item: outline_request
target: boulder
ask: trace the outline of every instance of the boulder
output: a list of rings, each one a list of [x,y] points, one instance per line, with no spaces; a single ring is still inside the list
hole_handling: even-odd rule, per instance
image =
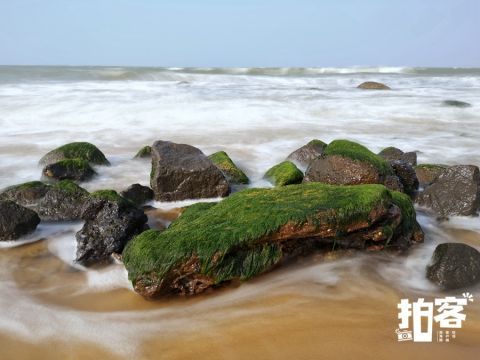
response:
[[[378,154],[378,155],[388,161],[404,161],[408,163],[412,166],[418,165],[417,164],[417,156],[416,152],[406,152],[406,153],[399,149],[394,147],[388,147],[384,149]]]
[[[151,200],[153,200],[154,196],[153,190],[147,186],[143,186],[139,184],[133,184],[125,190],[120,193],[121,196],[129,200],[135,204],[135,205],[140,206]]]
[[[43,156],[39,163],[44,166],[50,164],[55,163],[62,160],[69,159],[81,159],[93,164],[100,165],[108,165],[110,164],[103,153],[94,145],[90,143],[86,142],[74,142],[62,146],[55,149],[49,152]]]
[[[441,103],[445,106],[456,107],[463,108],[470,107],[473,106],[469,103],[461,101],[455,100],[446,100]]]
[[[445,165],[433,164],[421,164],[416,166],[415,167],[415,172],[418,180],[421,187],[425,187],[434,183],[437,179],[442,173],[442,172],[449,167]]]
[[[396,175],[399,179],[402,184],[403,190],[407,195],[413,196],[419,188],[419,183],[414,169],[412,165],[406,161],[398,160],[394,160],[389,162],[393,169]]]
[[[390,90],[391,88],[384,84],[378,82],[368,81],[360,84],[357,88],[361,89],[372,90]]]
[[[149,230],[135,237],[124,249],[123,260],[135,290],[147,298],[173,294],[193,295],[231,281],[246,280],[270,270],[289,258],[311,253],[319,247],[330,249],[344,248],[361,249],[405,248],[423,240],[423,234],[416,221],[414,208],[410,199],[404,194],[390,191],[381,185],[337,186],[314,183],[264,189],[244,189],[215,204],[199,204],[189,207],[163,232]]]
[[[459,243],[444,243],[437,246],[432,257],[431,261],[426,270],[426,275],[429,280],[444,289],[454,289],[463,288],[474,285],[480,281],[480,252],[474,248],[465,244]]]
[[[66,180],[85,181],[91,179],[96,173],[91,167],[88,161],[80,159],[67,159],[46,165],[42,171],[43,179],[54,180]]]
[[[81,230],[77,232],[76,237],[77,243],[76,262],[86,266],[94,264],[108,261],[113,253],[121,253],[126,244],[133,236],[138,234],[146,229],[147,216],[131,202],[125,199],[113,190],[102,190],[93,193],[82,215],[85,223]]]
[[[293,184],[298,184],[302,182],[303,178],[303,174],[291,161],[285,161],[276,165],[271,168],[265,173],[264,178],[276,186],[283,186]]]
[[[141,148],[134,157],[135,159],[144,158],[151,158],[152,147],[150,146],[145,146]]]
[[[441,173],[436,181],[417,196],[416,202],[421,205],[432,209],[439,217],[446,217],[452,215],[468,216],[469,215],[475,215],[480,205],[480,184],[479,167],[471,165],[460,165],[449,167]]]
[[[235,163],[231,159],[226,152],[220,151],[213,154],[208,157],[218,169],[220,169],[229,183],[232,184],[249,184],[249,179],[241,169],[237,167]]]
[[[15,240],[24,235],[26,235],[34,231],[40,222],[40,219],[34,211],[8,200],[3,202],[3,199],[0,203],[0,241],[4,241]]]
[[[27,207],[36,207],[40,199],[43,198],[48,191],[51,187],[51,186],[40,181],[32,181],[28,182],[6,188],[3,192],[0,193],[0,200],[9,200],[13,201],[18,204]]]
[[[335,140],[328,145],[324,151],[323,155],[313,161],[306,171],[305,175],[304,182],[321,182],[336,185],[355,185],[359,184],[384,183],[388,175],[394,175],[393,169],[386,160],[373,153],[365,147],[357,143],[346,140]]]
[[[156,141],[152,147],[152,159],[151,186],[155,194],[155,199],[162,201],[175,201],[189,199],[220,197],[228,196],[229,191],[229,185],[223,174],[213,163],[213,162],[198,149],[192,146],[184,144],[178,144],[167,141]]]
[[[324,150],[327,146],[327,144],[320,140],[315,139],[310,141],[310,142],[291,153],[287,158],[287,160],[291,161],[297,164],[301,167],[306,168],[310,165],[311,162],[322,155]]]

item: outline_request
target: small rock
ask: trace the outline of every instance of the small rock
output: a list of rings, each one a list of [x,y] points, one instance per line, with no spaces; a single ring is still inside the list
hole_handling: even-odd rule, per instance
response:
[[[473,106],[469,103],[461,101],[455,100],[446,100],[441,103],[445,106],[456,107],[463,108],[470,107]]]
[[[302,182],[303,178],[303,174],[291,161],[285,161],[276,165],[271,168],[265,173],[264,178],[276,186],[283,186],[293,184],[298,184]]]
[[[321,156],[323,152],[327,146],[327,144],[320,140],[315,139],[310,141],[310,142],[291,153],[286,159],[295,163],[304,168],[308,167],[312,161]]]
[[[405,161],[399,160],[394,160],[389,162],[393,169],[396,175],[400,180],[403,186],[404,192],[412,197],[416,192],[418,190],[419,184],[415,171],[411,164]]]
[[[359,89],[376,90],[390,90],[391,88],[384,84],[378,82],[368,81],[366,82],[364,82],[358,86]]]
[[[4,241],[15,240],[22,236],[30,233],[34,231],[40,222],[40,219],[34,211],[17,204],[12,201],[6,200],[8,201],[0,201],[0,241]]]
[[[91,179],[96,173],[91,167],[88,161],[80,159],[66,159],[44,166],[46,167],[42,170],[42,174],[46,179],[55,180],[66,180],[85,181]]]
[[[139,158],[151,158],[151,154],[152,150],[151,146],[144,146],[144,147],[140,149],[134,157],[134,158],[138,159]]]
[[[154,195],[153,190],[147,186],[143,186],[139,184],[133,184],[125,190],[120,193],[121,196],[131,201],[138,206],[140,206],[153,199]]]
[[[378,155],[388,161],[393,161],[397,160],[404,161],[408,163],[412,166],[415,166],[417,163],[417,156],[416,152],[406,152],[406,153],[399,149],[394,147],[388,147],[384,149],[383,149]]]
[[[216,167],[220,169],[230,184],[249,184],[249,179],[245,174],[231,159],[226,152],[220,151],[213,154],[208,157],[213,163]]]

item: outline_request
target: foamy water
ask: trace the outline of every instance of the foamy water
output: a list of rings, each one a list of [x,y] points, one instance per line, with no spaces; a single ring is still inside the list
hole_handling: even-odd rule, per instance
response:
[[[418,151],[419,163],[480,164],[478,141],[480,134],[480,69],[422,69],[382,67],[301,69],[123,68],[0,67],[0,188],[21,182],[39,179],[41,170],[36,163],[49,150],[70,141],[89,141],[97,145],[112,163],[112,167],[97,167],[98,176],[83,186],[89,190],[108,188],[121,190],[133,183],[149,184],[149,161],[131,159],[139,148],[160,139],[192,144],[208,154],[220,150],[226,150],[252,180],[252,186],[270,186],[261,178],[267,169],[313,138],[327,142],[339,138],[353,139],[376,151],[388,146],[396,146],[406,151]],[[322,303],[333,299],[345,301],[363,296],[380,297],[387,292],[427,295],[439,293],[424,277],[424,270],[436,245],[448,241],[466,241],[454,231],[467,230],[480,239],[480,218],[455,218],[443,224],[424,214],[419,214],[419,220],[427,235],[425,244],[413,250],[409,256],[384,259],[383,255],[361,255],[329,261],[310,260],[273,273],[237,288],[195,300],[148,304],[133,294],[123,266],[118,264],[105,268],[88,270],[73,264],[75,253],[75,235],[82,223],[41,224],[35,233],[21,240],[24,246],[12,249],[13,243],[1,244],[0,259],[0,332],[39,343],[62,334],[67,341],[94,342],[118,355],[133,356],[153,332],[174,336],[187,327],[193,331],[211,330],[221,322],[287,311],[312,298]],[[361,91],[354,87],[366,80],[385,82],[394,90],[382,92]],[[469,108],[444,107],[441,102],[448,99],[465,101],[474,105]],[[166,203],[153,202],[154,207],[169,210],[192,202]],[[279,304],[274,300],[289,297],[289,301]],[[480,249],[480,243],[469,242]]]

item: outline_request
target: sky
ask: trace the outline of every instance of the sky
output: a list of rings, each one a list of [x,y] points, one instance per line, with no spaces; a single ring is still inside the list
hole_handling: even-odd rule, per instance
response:
[[[480,67],[480,0],[148,0],[0,0],[0,65],[90,65],[224,67],[299,67],[392,66]]]

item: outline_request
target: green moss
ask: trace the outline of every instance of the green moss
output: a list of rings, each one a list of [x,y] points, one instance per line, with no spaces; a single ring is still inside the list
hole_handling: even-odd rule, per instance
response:
[[[407,195],[403,193],[396,191],[391,191],[392,198],[392,202],[400,208],[402,215],[402,219],[399,228],[402,232],[406,234],[413,231],[417,223],[416,220],[416,213],[411,198]]]
[[[72,181],[68,180],[62,180],[52,186],[53,189],[58,189],[66,192],[72,194],[88,194],[88,191],[87,191]]]
[[[449,165],[435,164],[420,164],[414,167],[416,169],[437,170],[443,170],[449,167],[447,166]]]
[[[314,139],[307,143],[309,144],[306,145],[312,146],[316,146],[321,147],[323,148],[327,146],[327,144],[326,143],[322,141],[317,139]]]
[[[60,156],[65,159],[81,159],[89,162],[94,164],[103,165],[108,165],[109,163],[104,154],[94,145],[90,143],[86,142],[74,142],[62,146],[55,149],[46,154],[42,160],[47,160],[50,158],[55,158],[59,159],[59,155]]]
[[[134,158],[147,158],[151,157],[151,154],[152,150],[151,146],[144,146],[138,151]]]
[[[371,164],[380,174],[385,175],[393,175],[393,171],[391,167],[388,162],[381,157],[375,154],[365,147],[364,146],[354,142],[346,140],[335,140],[328,145],[324,152],[325,155],[338,155],[350,158],[351,159]]]
[[[91,197],[111,202],[114,202],[118,204],[122,207],[137,207],[134,203],[118,194],[115,190],[107,189],[103,189],[105,190],[98,190],[89,194]]]
[[[249,179],[242,170],[238,168],[225,151],[219,151],[209,156],[209,158],[215,165],[218,168],[222,171],[229,182],[239,184],[249,184]]]
[[[40,181],[30,181],[32,182],[28,182],[12,186],[7,189],[8,190],[14,190],[12,189],[19,190],[25,190],[29,189],[38,188],[48,187],[49,185],[44,183]]]
[[[264,178],[268,180],[276,186],[283,186],[291,184],[297,184],[302,182],[303,178],[303,174],[291,161],[285,161],[276,165],[271,168],[265,173]]]
[[[281,257],[281,250],[278,245],[261,243],[263,238],[279,230],[281,226],[288,224],[299,225],[310,222],[319,228],[325,226],[345,231],[352,222],[361,221],[371,222],[372,209],[381,206],[388,207],[392,200],[390,193],[384,186],[375,184],[351,186],[336,186],[317,183],[308,183],[267,189],[247,189],[236,193],[217,204],[204,204],[189,208],[166,230],[162,232],[151,230],[144,232],[129,242],[123,253],[124,263],[129,273],[129,278],[134,282],[142,276],[160,279],[178,266],[194,256],[199,257],[200,273],[210,276],[218,283],[236,277],[246,279],[262,272],[274,265]],[[211,259],[216,259],[214,264]]]

